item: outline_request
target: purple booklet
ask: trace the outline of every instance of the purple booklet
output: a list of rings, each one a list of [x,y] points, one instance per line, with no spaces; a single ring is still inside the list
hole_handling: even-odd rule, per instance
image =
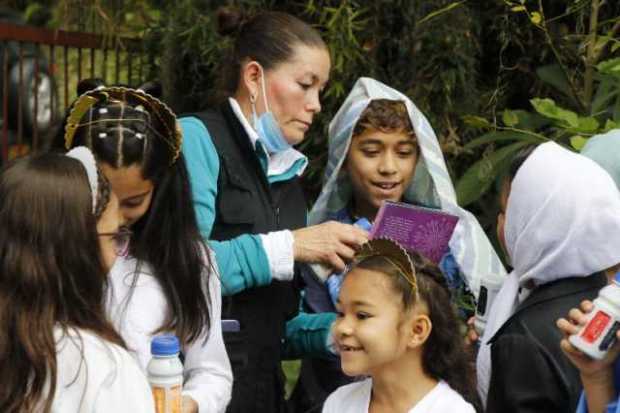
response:
[[[459,218],[455,216],[442,211],[399,202],[385,201],[379,210],[369,235],[371,239],[380,237],[389,238],[399,243],[406,249],[416,251],[437,264],[448,250],[448,244]]]

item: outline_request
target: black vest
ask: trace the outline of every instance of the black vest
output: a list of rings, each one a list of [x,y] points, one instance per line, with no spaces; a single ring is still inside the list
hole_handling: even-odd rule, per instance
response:
[[[246,132],[234,113],[229,103],[225,103],[218,108],[191,115],[200,119],[205,125],[218,152],[220,164],[217,190],[215,219],[210,238],[219,241],[228,240],[243,234],[256,234],[285,229],[295,230],[306,225],[306,207],[304,195],[298,178],[270,184]],[[222,310],[222,319],[236,319],[242,327],[240,333],[225,333],[224,337],[234,376],[233,395],[228,412],[281,412],[284,401],[284,380],[280,365],[281,357],[281,346],[285,330],[285,322],[296,315],[299,305],[299,289],[294,285],[299,278],[296,273],[294,282],[273,281],[270,285],[246,290],[229,297],[223,297]]]

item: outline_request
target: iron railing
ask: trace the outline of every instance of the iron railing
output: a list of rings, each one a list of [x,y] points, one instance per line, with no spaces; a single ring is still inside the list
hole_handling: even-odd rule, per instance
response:
[[[77,83],[85,77],[101,78],[107,83],[135,85],[144,82],[145,58],[140,40],[87,33],[58,30],[6,23],[0,23],[1,94],[2,114],[1,147],[2,163],[26,152],[45,149],[62,120],[66,109],[76,95]]]

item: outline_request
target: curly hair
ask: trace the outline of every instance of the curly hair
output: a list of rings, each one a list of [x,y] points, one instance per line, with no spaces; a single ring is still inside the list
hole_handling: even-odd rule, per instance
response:
[[[451,294],[446,280],[438,266],[413,251],[410,255],[415,267],[420,297],[427,305],[432,325],[432,331],[423,347],[422,362],[424,371],[437,380],[442,379],[480,411],[480,402],[476,389],[475,371],[474,367],[475,357],[471,349],[465,345],[461,331],[461,327],[456,308],[451,299]]]
[[[415,132],[411,123],[410,118],[405,103],[402,101],[386,99],[376,99],[371,101],[361,114],[353,132],[353,136],[357,136],[369,129],[374,129],[385,133],[398,132],[403,131],[409,135],[415,137]]]
[[[465,346],[456,309],[451,299],[451,294],[444,276],[438,266],[415,251],[407,253],[414,267],[419,299],[427,305],[432,327],[431,332],[423,347],[422,354],[422,366],[426,374],[437,380],[442,380],[449,384],[451,388],[460,394],[479,411],[481,405],[477,394],[474,365],[475,358],[471,350]],[[388,276],[392,282],[392,286],[400,295],[404,310],[408,310],[417,303],[415,292],[411,283],[401,274],[400,269],[393,265],[384,257],[380,255],[358,262],[355,267],[380,272]]]

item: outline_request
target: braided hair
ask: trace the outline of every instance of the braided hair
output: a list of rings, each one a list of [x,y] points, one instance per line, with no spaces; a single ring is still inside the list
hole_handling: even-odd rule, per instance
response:
[[[99,163],[117,169],[139,166],[143,179],[153,182],[154,191],[147,212],[132,225],[133,236],[129,246],[129,253],[139,261],[133,278],[133,286],[137,281],[142,265],[149,264],[153,275],[160,284],[171,310],[168,317],[157,331],[174,331],[183,343],[192,342],[210,329],[210,307],[207,277],[213,274],[210,256],[199,232],[193,206],[189,178],[184,159],[180,151],[180,134],[175,116],[165,104],[142,91],[119,87],[98,89],[88,92],[77,100],[67,122],[65,137],[67,146],[73,147],[81,145],[89,147]]]

